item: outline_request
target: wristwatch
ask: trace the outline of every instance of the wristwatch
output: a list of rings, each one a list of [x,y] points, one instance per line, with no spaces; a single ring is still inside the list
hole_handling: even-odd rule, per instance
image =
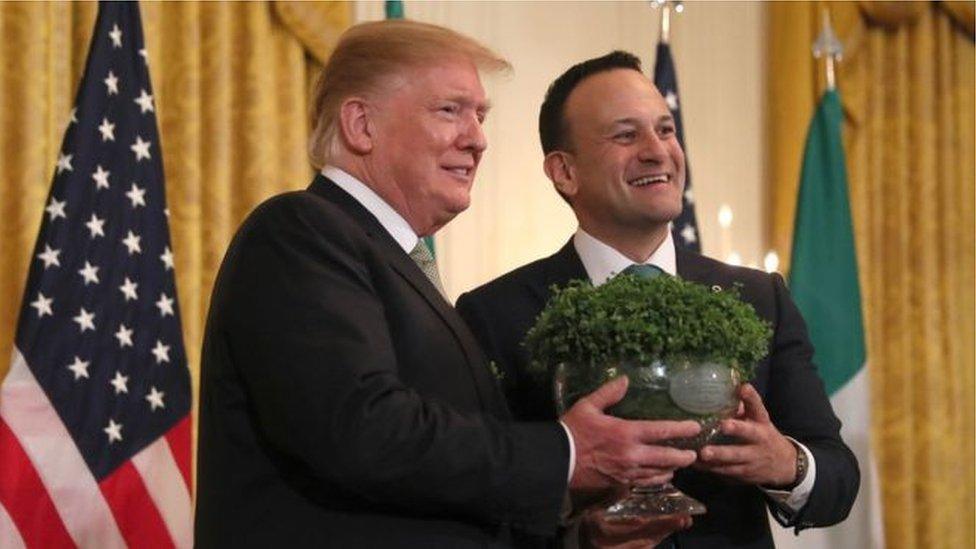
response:
[[[806,453],[800,445],[795,441],[789,439],[796,449],[796,461],[795,465],[796,471],[796,476],[792,483],[783,488],[787,490],[791,491],[801,484],[806,476],[808,468],[808,459]]]

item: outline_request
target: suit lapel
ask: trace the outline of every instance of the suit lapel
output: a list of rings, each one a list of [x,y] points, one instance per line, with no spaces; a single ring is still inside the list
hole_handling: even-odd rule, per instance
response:
[[[546,268],[542,285],[536,289],[545,303],[548,299],[552,285],[563,286],[573,279],[585,280],[589,279],[581,260],[573,245],[573,241],[571,237],[566,244],[546,261]]]
[[[705,260],[701,255],[676,247],[676,266],[678,276],[683,279],[701,284],[714,284],[715,280],[714,264]]]
[[[417,265],[371,213],[347,193],[325,177],[317,175],[309,190],[337,205],[360,225],[364,231],[380,248],[392,267],[428,304],[449,328],[467,358],[467,364],[476,387],[482,409],[489,409],[507,416],[508,412],[494,379],[485,364],[482,352],[465,324],[453,307],[440,293]]]

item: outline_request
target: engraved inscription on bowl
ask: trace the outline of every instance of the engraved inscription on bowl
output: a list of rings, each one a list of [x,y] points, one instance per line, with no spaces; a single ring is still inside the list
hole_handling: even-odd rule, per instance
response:
[[[674,403],[682,409],[695,414],[705,415],[718,413],[728,408],[730,404],[735,398],[734,394],[736,384],[732,370],[727,366],[713,363],[706,363],[671,374],[669,394]]]

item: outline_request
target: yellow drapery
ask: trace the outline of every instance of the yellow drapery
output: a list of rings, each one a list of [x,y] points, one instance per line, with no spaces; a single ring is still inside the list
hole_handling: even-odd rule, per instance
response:
[[[767,164],[770,184],[771,242],[788,265],[802,145],[814,106],[824,84],[823,67],[810,56],[810,46],[820,30],[822,7],[830,9],[835,28],[847,51],[838,71],[838,84],[845,107],[845,142],[867,335],[869,372],[872,384],[873,438],[880,471],[885,534],[888,547],[974,547],[974,538],[974,306],[974,248],[976,241],[974,218],[974,83],[973,2],[854,2],[778,3],[769,4],[769,94]]]
[[[307,116],[310,83],[342,31],[352,22],[351,4],[342,2],[309,4],[288,2],[170,3],[142,3],[142,17],[161,139],[178,291],[185,343],[196,394],[203,329],[212,283],[233,232],[253,206],[274,193],[306,186],[312,173],[306,156]],[[97,10],[97,3],[31,3],[0,3],[0,159],[0,376],[6,375],[23,288],[55,162],[85,60]]]

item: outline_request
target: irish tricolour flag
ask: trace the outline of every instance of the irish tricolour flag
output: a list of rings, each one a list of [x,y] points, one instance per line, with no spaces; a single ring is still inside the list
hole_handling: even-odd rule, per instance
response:
[[[843,423],[842,436],[858,457],[861,470],[861,486],[857,501],[847,521],[831,528],[807,530],[794,540],[800,547],[873,548],[883,547],[879,485],[870,442],[870,394],[856,256],[849,202],[845,158],[841,134],[842,114],[841,102],[836,90],[828,90],[822,97],[812,120],[806,142],[797,207],[790,277],[791,292],[807,323],[815,352],[815,360],[836,413]]]

